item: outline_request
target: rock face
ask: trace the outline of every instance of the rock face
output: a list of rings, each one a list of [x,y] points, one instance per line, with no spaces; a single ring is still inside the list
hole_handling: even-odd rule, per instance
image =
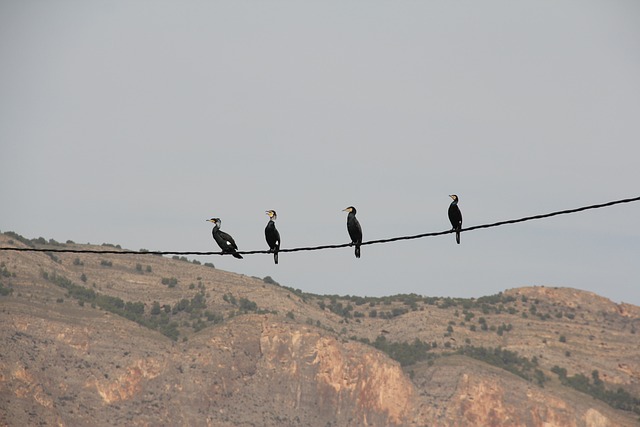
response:
[[[635,328],[640,325],[640,309],[630,304],[618,305],[594,295],[576,290],[533,287],[506,291],[509,307],[482,314],[490,324],[514,323],[513,330],[500,335],[490,330],[471,332],[468,325],[482,325],[461,307],[425,306],[403,311],[396,317],[340,316],[337,302],[318,296],[315,300],[272,284],[188,263],[151,256],[130,259],[100,257],[113,265],[100,267],[99,260],[62,255],[55,259],[40,253],[0,253],[3,272],[1,283],[13,291],[0,299],[0,426],[46,425],[143,426],[181,425],[226,426],[586,426],[593,427],[638,425],[638,414],[614,408],[560,384],[548,370],[556,364],[589,377],[594,368],[611,383],[636,393],[640,386],[640,351]],[[77,279],[82,273],[89,277],[86,287],[129,301],[143,301],[147,313],[156,300],[169,308],[199,293],[206,296],[210,309],[223,314],[223,321],[196,329],[184,325],[198,323],[185,313],[177,341],[116,314],[76,302],[67,291],[42,278],[45,271]],[[539,359],[539,367],[550,379],[542,386],[480,361],[452,353],[463,342],[505,348]],[[383,335],[388,342],[422,340],[434,343],[436,357],[404,366],[361,340]],[[162,277],[177,277],[179,284],[174,290],[160,284]],[[539,312],[563,314],[533,317],[530,305],[533,299]],[[262,309],[238,310],[251,299]],[[142,274],[136,264],[142,263],[153,272]],[[10,245],[6,237],[0,234],[0,246]],[[191,280],[199,286],[185,287]]]
[[[72,426],[80,424],[109,425],[314,425],[344,425],[539,426],[608,426],[635,425],[634,421],[595,401],[540,388],[508,373],[461,356],[440,359],[435,365],[419,364],[412,368],[413,382],[399,365],[371,347],[355,342],[344,342],[315,328],[283,322],[275,316],[247,315],[200,334],[187,343],[171,344],[163,337],[141,337],[143,330],[127,331],[121,319],[108,316],[96,322],[95,328],[84,329],[77,340],[68,340],[69,326],[60,321],[46,324],[22,318],[21,331],[4,315],[2,339],[4,351],[0,368],[0,394],[3,404],[2,423],[8,425],[31,425],[42,423]]]
[[[321,414],[326,414],[326,421],[344,425],[402,425],[410,421],[407,417],[413,408],[415,393],[413,385],[397,363],[390,362],[387,357],[360,344],[348,342],[343,343],[332,337],[325,336],[314,330],[292,330],[289,325],[271,324],[264,328],[260,341],[262,354],[261,369],[269,373],[269,378],[286,379],[287,388],[280,397],[281,403],[294,411],[307,407],[316,407]]]
[[[454,357],[446,359],[436,366],[419,369],[414,378],[417,387],[423,391],[422,408],[418,423],[436,423],[443,426],[583,426],[602,426],[635,425],[636,421],[612,412],[607,406],[575,393],[560,392],[556,389],[541,388],[528,383],[513,375],[505,375],[500,370],[463,358]]]
[[[48,322],[46,327],[35,319],[27,319],[12,310],[14,322],[3,315],[2,341],[4,350],[1,365],[0,392],[3,402],[2,422],[9,425],[31,425],[40,421],[63,425],[75,425],[96,420],[97,425],[126,424],[145,425],[406,425],[415,403],[415,388],[399,365],[371,347],[356,343],[345,343],[314,328],[281,322],[273,316],[250,315],[239,317],[218,328],[210,330],[183,344],[170,344],[162,337],[143,337],[135,333],[128,337],[121,319],[106,316],[82,331],[80,341],[68,341],[69,326],[63,322]],[[19,329],[14,321],[19,319],[23,326]]]

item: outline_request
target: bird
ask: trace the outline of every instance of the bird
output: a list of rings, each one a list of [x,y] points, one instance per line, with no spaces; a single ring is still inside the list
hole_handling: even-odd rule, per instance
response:
[[[454,194],[449,196],[453,199],[448,209],[448,216],[450,221],[452,225],[452,231],[455,230],[456,234],[456,240],[457,244],[460,244],[460,231],[462,227],[462,215],[460,210],[458,206],[458,200],[459,202],[458,196]]]
[[[274,256],[274,260],[275,264],[278,264],[278,253],[280,245],[280,235],[275,225],[275,221],[277,217],[276,210],[269,210],[265,212],[270,218],[265,229],[265,237],[270,249],[270,252],[273,252]]]
[[[228,253],[239,259],[244,259],[241,255],[236,252],[238,248],[233,238],[228,234],[222,231],[220,231],[221,221],[219,218],[212,218],[205,221],[212,222],[214,225],[214,229],[213,227],[212,234],[213,238],[220,247],[223,253]]]
[[[362,242],[362,229],[360,224],[356,217],[356,207],[350,206],[343,210],[344,211],[348,212],[347,221],[347,229],[351,239],[351,245],[355,245],[355,257],[360,259],[360,246]]]

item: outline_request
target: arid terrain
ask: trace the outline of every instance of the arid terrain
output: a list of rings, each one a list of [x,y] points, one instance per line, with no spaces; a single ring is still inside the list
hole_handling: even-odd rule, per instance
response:
[[[640,307],[615,303],[597,295],[575,289],[537,286],[508,289],[497,295],[469,299],[399,294],[382,298],[310,294],[278,284],[272,277],[256,278],[227,272],[183,258],[171,258],[148,254],[114,254],[0,251],[0,426],[115,426],[362,426],[640,426]],[[79,250],[120,250],[114,245],[88,245],[40,239],[28,240],[14,233],[0,234],[0,247]]]

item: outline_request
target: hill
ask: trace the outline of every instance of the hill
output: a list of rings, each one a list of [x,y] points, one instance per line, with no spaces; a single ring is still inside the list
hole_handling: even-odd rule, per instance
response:
[[[615,303],[591,293],[569,288],[523,287],[476,299],[427,297],[412,294],[376,298],[312,294],[279,285],[271,277],[255,278],[226,272],[182,258],[173,259],[147,254],[131,255],[0,251],[0,425],[90,425],[340,426],[373,425],[504,426],[633,426],[640,420],[640,349],[637,330],[640,326],[640,307]],[[49,249],[118,250],[114,245],[82,245],[41,239],[29,240],[14,233],[0,234],[0,247],[33,247]]]

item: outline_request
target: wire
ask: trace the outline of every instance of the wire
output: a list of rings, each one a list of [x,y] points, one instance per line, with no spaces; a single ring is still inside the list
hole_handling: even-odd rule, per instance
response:
[[[22,251],[45,252],[84,253],[109,254],[127,254],[150,255],[231,255],[220,251],[216,252],[180,251],[142,251],[120,250],[91,250],[69,249],[17,248],[9,247],[0,247],[0,251]],[[551,217],[559,215],[571,214],[587,210],[609,207],[614,205],[633,202],[640,201],[640,197],[622,199],[600,204],[586,206],[582,207],[515,219],[502,221],[493,223],[473,226],[461,229],[460,232],[464,232],[495,227]],[[387,243],[404,240],[410,240],[443,235],[455,232],[453,229],[444,231],[424,233],[415,235],[396,237],[362,242],[361,246],[376,244]],[[308,247],[288,248],[280,249],[279,252],[291,252],[310,251],[342,248],[352,246],[351,242],[346,244],[325,245]],[[263,254],[268,254],[273,253],[268,250],[256,250],[252,251],[238,251],[237,253],[244,255]]]

